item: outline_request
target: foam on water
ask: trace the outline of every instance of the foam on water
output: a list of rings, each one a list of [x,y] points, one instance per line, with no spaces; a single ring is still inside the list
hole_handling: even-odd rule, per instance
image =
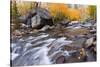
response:
[[[51,38],[47,40],[44,41],[48,43],[54,41],[56,39]]]
[[[36,37],[31,41],[35,41],[49,36],[47,33],[46,35],[41,35]]]
[[[53,43],[52,48],[54,45],[55,49],[59,49],[61,46],[68,45],[74,41],[66,40],[65,39],[67,38],[63,37],[61,38],[59,38],[55,41]]]
[[[50,35],[47,34],[45,35],[38,36],[41,38],[42,37],[46,37]]]
[[[17,45],[15,43],[11,43],[11,48],[13,48]]]
[[[51,64],[54,63],[50,60],[54,58],[51,58],[57,54],[57,53],[62,52],[64,55],[69,56],[70,56],[68,52],[67,51],[63,52],[60,48],[65,45],[72,43],[72,41],[66,40],[66,37],[56,38],[58,39],[54,38],[49,38],[48,36],[50,35],[46,34],[42,34],[36,37],[30,36],[26,39],[25,40],[23,39],[25,43],[24,45],[18,45],[16,43],[14,44],[13,42],[12,45],[14,45],[13,47],[15,47],[14,50],[13,49],[12,56],[12,61],[13,59],[15,63],[14,65],[31,65],[46,64]],[[50,49],[51,51],[53,46],[54,48],[54,49],[51,55],[48,56],[48,54],[50,51]],[[20,51],[20,49],[22,49],[22,53],[21,54],[18,52],[19,53],[15,53],[16,51]],[[48,39],[43,39],[43,40],[41,39],[46,37],[48,37]],[[18,57],[19,58],[15,60],[14,59]],[[50,47],[47,46],[51,45],[50,46]],[[19,41],[20,43],[20,38]],[[16,46],[15,45],[15,44],[17,45]],[[38,46],[39,45],[41,46]],[[35,47],[32,47],[33,46]]]
[[[64,54],[62,55],[66,56],[70,56],[69,52],[68,51],[64,51]]]
[[[39,60],[40,58],[39,64],[51,64],[49,57],[47,56],[48,52],[48,48],[46,47],[42,47],[39,53]]]
[[[26,43],[25,47],[32,46],[32,44],[30,43]]]
[[[35,37],[31,36],[27,39],[35,39],[33,38]]]
[[[16,53],[11,53],[11,60],[13,60],[20,55]]]

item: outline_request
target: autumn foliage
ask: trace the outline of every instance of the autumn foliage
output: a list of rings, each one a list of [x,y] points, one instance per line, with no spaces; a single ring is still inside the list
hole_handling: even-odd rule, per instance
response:
[[[69,8],[67,5],[63,4],[50,4],[49,7],[49,9],[51,13],[51,15],[55,17],[57,14],[57,17],[59,12],[60,14],[65,15],[63,16],[71,20],[79,20],[81,15],[80,12],[80,10],[72,8]],[[59,17],[61,17],[60,15]]]
[[[17,3],[18,11],[20,15],[24,15],[28,13],[31,9],[31,6],[32,2],[23,1],[25,2],[21,2]]]
[[[96,6],[92,5],[88,6],[88,10],[87,8],[89,16],[92,18],[96,19]]]
[[[68,16],[70,20],[80,20],[81,15],[80,10],[71,8],[69,8],[68,11]]]
[[[61,14],[67,15],[68,9],[67,5],[63,4],[51,4],[49,5],[49,9],[50,11],[52,16],[54,16],[58,13],[63,13]]]
[[[79,6],[76,10],[76,8],[72,8],[68,6],[70,5],[58,3],[40,3],[42,4],[38,7],[40,7],[44,8],[42,7],[46,6],[48,7],[44,7],[49,10],[51,14],[54,19],[54,21],[60,21],[65,19],[74,20],[84,20],[88,18],[88,17],[95,18],[96,18],[96,7],[94,6],[83,7]],[[34,9],[34,3],[36,2],[26,1],[18,1],[20,2],[16,2],[16,6],[14,4],[12,10],[12,15],[16,16],[16,12],[18,15],[25,15],[30,11],[33,9]],[[16,8],[17,10],[14,9]],[[47,4],[45,5],[44,5],[45,4]]]

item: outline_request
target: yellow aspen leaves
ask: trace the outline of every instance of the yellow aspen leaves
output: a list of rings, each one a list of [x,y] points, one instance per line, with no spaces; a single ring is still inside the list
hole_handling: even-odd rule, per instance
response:
[[[70,8],[68,10],[68,15],[70,20],[79,20],[81,16],[80,11],[78,9]]]
[[[51,4],[49,5],[49,9],[50,11],[52,16],[54,16],[58,13],[60,13],[58,12],[65,14],[63,15],[67,15],[68,8],[67,5],[63,4]]]

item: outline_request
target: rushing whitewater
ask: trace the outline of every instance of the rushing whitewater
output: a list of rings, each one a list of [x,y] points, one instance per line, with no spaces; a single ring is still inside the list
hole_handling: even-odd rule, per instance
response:
[[[36,36],[29,36],[18,39],[16,39],[16,41],[12,43],[11,44],[11,50],[12,48],[11,57],[12,64],[13,66],[17,66],[32,65],[46,64],[50,64],[55,63],[54,58],[53,58],[57,53],[62,52],[62,54],[60,55],[69,56],[70,56],[68,51],[62,51],[61,48],[61,47],[65,45],[69,45],[69,44],[73,42],[69,40],[68,39],[67,41],[65,37],[53,38],[48,35],[50,34],[42,33]]]

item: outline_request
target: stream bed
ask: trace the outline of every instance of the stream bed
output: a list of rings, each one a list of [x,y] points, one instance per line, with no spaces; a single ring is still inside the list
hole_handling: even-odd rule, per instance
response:
[[[57,25],[54,29],[48,30],[42,31],[44,30],[34,33],[28,33],[28,34],[17,38],[12,36],[14,38],[11,41],[11,48],[10,46],[11,52],[11,65],[14,66],[25,66],[36,65],[53,64],[70,63],[78,62],[95,61],[96,61],[96,54],[93,54],[97,52],[93,50],[96,49],[96,44],[94,40],[95,38],[96,40],[96,32],[94,33],[95,28],[93,26],[91,30],[91,24],[90,27],[85,24],[76,24],[76,27],[74,23],[74,25],[70,25],[67,27],[57,27]],[[90,45],[94,43],[95,43],[95,45]]]

